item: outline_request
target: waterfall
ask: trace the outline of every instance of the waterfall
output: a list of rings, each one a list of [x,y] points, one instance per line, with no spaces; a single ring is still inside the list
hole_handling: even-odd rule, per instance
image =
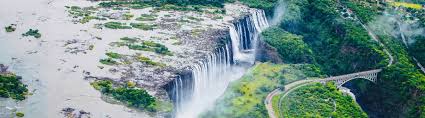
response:
[[[214,52],[207,54],[206,58],[191,67],[192,72],[189,75],[177,77],[171,84],[171,90],[168,91],[175,106],[175,117],[180,118],[192,118],[196,117],[208,108],[212,107],[216,99],[218,99],[225,91],[229,83],[234,80],[239,79],[243,75],[247,68],[247,66],[252,66],[255,60],[255,54],[256,41],[260,32],[264,29],[268,27],[267,19],[263,10],[250,10],[250,15],[229,26],[230,41],[222,47],[218,47]]]
[[[255,60],[255,47],[257,43],[258,36],[260,32],[269,26],[269,25],[266,18],[265,13],[263,10],[254,10],[250,11],[251,15],[242,19],[230,26],[229,27],[229,32],[231,36],[233,52],[235,61],[238,62],[247,62],[252,64]]]

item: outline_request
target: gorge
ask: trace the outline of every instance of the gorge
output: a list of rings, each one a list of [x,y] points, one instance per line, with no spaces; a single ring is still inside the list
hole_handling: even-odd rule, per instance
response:
[[[364,118],[421,117],[425,116],[425,98],[424,51],[425,3],[420,1],[344,0],[29,0],[16,0],[12,1],[0,1],[0,61],[0,118],[19,118],[23,117],[38,118],[262,118],[303,117]]]

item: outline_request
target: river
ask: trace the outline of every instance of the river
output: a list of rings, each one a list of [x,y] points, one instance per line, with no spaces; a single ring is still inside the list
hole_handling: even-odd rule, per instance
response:
[[[85,54],[81,53],[75,54],[65,53],[66,48],[63,46],[65,41],[75,39],[79,41],[91,41],[94,35],[110,36],[110,38],[120,38],[110,34],[120,33],[110,30],[100,32],[96,30],[89,25],[73,24],[68,16],[65,10],[66,5],[70,6],[74,5],[83,6],[94,5],[90,2],[81,0],[16,0],[10,1],[2,0],[0,3],[0,28],[0,63],[10,65],[10,70],[23,77],[23,82],[28,85],[29,89],[33,95],[29,95],[26,100],[18,102],[8,99],[0,99],[0,105],[1,116],[7,116],[11,110],[15,109],[33,118],[43,118],[50,117],[55,118],[64,116],[60,113],[63,108],[69,107],[90,112],[92,117],[149,117],[144,114],[136,112],[121,105],[111,104],[104,102],[101,98],[101,94],[90,86],[88,81],[83,79],[83,71],[87,71],[100,74],[108,74],[107,71],[96,71],[99,58],[105,53],[106,47],[100,45],[106,45],[108,41],[97,41],[92,44],[100,44],[93,52]],[[42,36],[39,40],[32,37],[22,37],[21,34],[29,30],[30,28],[39,29]],[[11,24],[18,24],[16,32],[6,33],[3,28]]]

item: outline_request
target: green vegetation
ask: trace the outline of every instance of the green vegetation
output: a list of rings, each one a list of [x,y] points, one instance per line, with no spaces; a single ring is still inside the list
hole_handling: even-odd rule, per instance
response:
[[[369,37],[368,33],[358,22],[351,20],[346,20],[340,17],[339,13],[336,11],[339,5],[336,0],[287,0],[286,4],[288,7],[283,17],[285,18],[280,26],[283,29],[288,32],[302,36],[305,43],[311,48],[313,56],[314,64],[318,65],[327,75],[338,75],[355,72],[373,69],[385,66],[387,63],[387,57],[378,44]],[[307,48],[303,50],[309,50]]]
[[[40,38],[41,36],[41,34],[40,34],[38,29],[32,30],[34,29],[28,29],[30,30],[25,33],[21,35],[24,36],[34,36],[36,38]]]
[[[114,22],[108,22],[103,25],[107,28],[114,29],[131,29],[132,27],[127,25],[126,23]]]
[[[389,67],[384,68],[383,72],[379,75],[380,79],[377,84],[373,86],[366,82],[359,82],[355,83],[355,86],[358,86],[359,91],[361,91],[359,98],[365,107],[365,111],[373,112],[375,114],[380,117],[394,117],[392,116],[401,117],[416,117],[425,116],[425,97],[423,93],[425,93],[425,75],[418,70],[415,65],[408,53],[407,50],[399,39],[397,39],[390,34],[385,33],[384,30],[376,27],[372,27],[373,31],[378,34],[379,39],[386,45],[393,56],[395,61],[393,65]]]
[[[5,27],[5,31],[8,32],[14,32],[16,29],[16,24],[12,24],[10,25]]]
[[[91,84],[95,89],[100,91],[104,94],[109,95],[118,100],[132,107],[134,107],[145,110],[151,111],[153,112],[157,110],[156,103],[157,103],[154,97],[150,95],[144,90],[139,88],[126,86],[114,86],[110,80],[99,80],[97,81],[91,83]]]
[[[151,30],[155,29],[157,25],[156,24],[148,25],[150,24],[140,23],[130,23],[130,27],[131,25],[134,29],[135,28],[143,30]]]
[[[110,7],[117,8],[127,6],[131,8],[138,9],[142,9],[148,7],[152,6],[151,5],[143,3],[144,2],[133,2],[121,1],[117,1],[115,2],[112,1],[108,2],[103,2],[99,3],[99,6],[102,7]]]
[[[117,53],[111,52],[109,52],[105,54],[107,55],[107,56],[114,59],[118,59],[124,56],[122,55]]]
[[[418,71],[409,54],[398,38],[394,37],[383,29],[378,29],[384,27],[371,28],[374,33],[378,35],[378,38],[392,54],[394,58],[394,64],[387,68],[389,57],[382,51],[383,47],[380,46],[368,36],[368,32],[357,21],[342,19],[336,9],[341,6],[346,6],[352,10],[357,17],[365,24],[382,25],[382,23],[376,22],[372,22],[382,9],[374,3],[369,3],[364,1],[350,0],[343,0],[340,2],[333,0],[286,0],[287,11],[284,15],[284,19],[280,27],[288,32],[302,36],[304,41],[312,50],[315,63],[326,75],[338,75],[355,72],[379,68],[385,69],[380,73],[378,82],[372,86],[370,82],[358,81],[352,82],[354,88],[358,89],[359,92],[358,99],[363,106],[365,111],[377,117],[420,117],[425,116],[425,81],[425,75]],[[421,57],[423,44],[419,43],[410,50],[410,54]],[[326,116],[343,115],[339,113],[333,114]],[[389,25],[395,27],[393,23]],[[313,101],[318,98],[312,98]]]
[[[280,109],[279,108],[280,103],[279,105],[280,96],[279,95],[275,95],[274,97],[273,95],[272,102],[272,107],[275,111]],[[281,112],[275,112],[275,116],[277,116],[277,118],[282,118],[283,117],[283,113]]]
[[[138,56],[137,59],[139,61],[146,64],[156,66],[165,67],[166,65],[162,63],[152,61],[150,58],[142,56]]]
[[[95,16],[93,16],[91,15],[95,13],[96,8],[92,7],[86,7],[82,8],[77,6],[70,6],[72,7],[66,6],[68,13],[74,18],[79,18],[79,22],[83,24],[88,22],[93,19],[101,19]]]
[[[205,11],[201,9],[207,7],[223,7],[224,0],[174,0],[163,0],[159,1],[117,1],[103,2],[99,3],[99,6],[102,7],[116,8],[123,7],[127,7],[135,9],[139,9],[149,7],[157,7],[158,9],[167,10],[189,11]]]
[[[390,2],[390,5],[397,7],[401,7],[400,6],[408,8],[415,9],[419,10],[423,8],[421,4],[417,4],[405,2]],[[424,2],[423,0],[422,2]]]
[[[98,60],[100,61],[100,63],[107,65],[116,65],[120,63],[116,61],[112,58],[105,58],[107,59],[102,59]]]
[[[221,98],[216,106],[217,108],[212,111],[208,111],[201,117],[206,118],[227,117],[238,118],[251,117],[260,118],[264,118],[268,116],[264,105],[263,100],[268,93],[279,86],[279,84],[284,85],[285,81],[281,72],[284,66],[265,63],[257,65],[246,75],[236,82],[233,82],[222,98]]]
[[[27,93],[28,92],[27,85],[24,85],[21,81],[22,78],[11,73],[6,73],[8,72],[2,73],[0,71],[0,97],[7,98],[11,98],[17,100],[24,100]]]
[[[130,44],[129,43],[128,48],[135,50],[139,50],[155,52],[159,54],[168,55],[173,55],[168,49],[168,48],[161,44],[153,42],[154,41],[143,41],[141,45],[134,44]]]
[[[366,30],[361,26],[359,22],[352,20],[346,20],[340,17],[340,13],[335,10],[342,6],[346,6],[354,12],[365,25],[374,20],[376,16],[380,14],[380,7],[362,1],[348,0],[344,0],[340,2],[333,0],[286,0],[287,9],[284,15],[285,18],[280,26],[282,29],[279,34],[270,33],[271,31],[278,32],[277,29],[271,29],[263,33],[263,35],[276,38],[265,39],[267,43],[276,48],[284,60],[288,61],[293,52],[285,52],[288,48],[279,44],[283,42],[277,38],[280,34],[284,34],[301,39],[311,48],[314,62],[307,62],[318,66],[326,75],[338,75],[355,72],[379,68],[385,68],[379,76],[380,81],[372,86],[370,82],[353,82],[353,86],[358,88],[360,92],[358,96],[361,104],[365,106],[365,111],[373,114],[379,117],[416,117],[425,116],[425,97],[423,93],[425,92],[425,76],[417,70],[406,50],[399,40],[396,39],[382,29],[375,29],[373,30],[395,58],[395,63],[389,67],[384,67],[388,63],[389,57],[383,52],[383,48],[373,41]],[[294,113],[294,117],[309,116],[313,117],[318,114],[325,117],[344,117],[348,116],[365,117],[363,112],[359,111],[357,106],[341,106],[337,105],[337,108],[341,107],[343,111],[334,113],[330,110],[330,104],[319,104],[316,100],[325,99],[327,98],[322,96],[317,98],[304,96],[302,95],[313,95],[318,93],[308,92],[312,94],[300,93],[301,98],[308,98],[308,100],[294,103],[308,103],[306,105],[300,104],[294,105],[290,108],[296,108],[284,112]],[[423,44],[420,39],[418,46],[412,46],[411,55],[421,57]],[[344,113],[348,109],[352,111],[357,114]],[[332,88],[326,87],[323,90],[333,91]],[[321,106],[315,108],[307,108],[307,106]],[[286,31],[293,34],[282,33]],[[308,101],[316,101],[309,104]],[[291,48],[289,49],[293,50],[298,48]],[[320,95],[326,95],[321,92]],[[301,55],[298,59],[305,55]],[[300,99],[296,97],[294,100]],[[338,105],[338,100],[335,99]]]
[[[171,51],[170,52],[166,46],[159,43],[157,43],[153,41],[138,41],[141,39],[135,38],[124,37],[120,39],[122,41],[118,42],[114,42],[109,45],[120,46],[126,46],[130,49],[135,50],[148,51],[153,52],[164,55],[172,56],[173,54]]]
[[[275,6],[278,2],[280,0],[226,0],[230,2],[238,1],[243,2],[241,3],[245,4],[250,7],[255,8],[263,9],[267,12],[271,12]]]
[[[69,9],[68,10],[69,14],[70,14],[75,17],[80,17],[89,16],[95,12],[92,11],[96,9],[92,7],[90,7],[83,8],[76,6],[70,6],[72,7],[67,6],[65,7]]]
[[[270,28],[263,32],[262,33],[263,38],[265,42],[269,44],[273,47],[275,47],[283,60],[288,63],[304,63],[312,62],[312,51],[308,45],[303,41],[303,37],[287,32],[282,29],[275,27],[271,28]]]
[[[421,64],[425,65],[425,37],[421,36],[420,36],[416,38],[415,37],[416,42],[412,44],[410,50],[409,48],[409,53],[411,53]]]
[[[361,110],[361,109],[350,96],[341,94],[343,93],[337,90],[333,83],[329,83],[324,86],[324,85],[317,83],[315,84],[309,85],[301,87],[288,94],[283,100],[282,111],[286,117],[292,118],[309,117],[321,117],[344,118],[368,118],[367,114]]]
[[[154,14],[142,14],[140,17],[136,18],[136,20],[141,21],[152,21],[156,20],[158,16]]]
[[[24,113],[20,112],[17,112],[16,115],[18,117],[24,117],[25,116]]]
[[[119,39],[122,40],[128,43],[134,43],[138,41],[140,39],[138,38],[134,38],[124,37]]]
[[[376,4],[375,2],[371,3],[363,2],[353,2],[353,0],[342,0],[343,4],[345,5],[352,10],[361,21],[366,23],[372,21],[378,15],[379,7],[374,4]]]
[[[285,83],[289,83],[298,80],[307,78],[306,73],[315,73],[311,67],[311,65],[299,64],[289,65],[287,64],[283,65],[267,63],[259,63],[240,79],[232,83],[228,88],[222,98],[219,99],[216,107],[212,110],[208,111],[201,116],[204,118],[230,117],[233,118],[265,118],[268,116],[263,102],[266,96],[273,90],[279,87],[282,88]]]
[[[133,14],[125,13],[127,14],[123,14],[123,19],[126,20],[131,20],[132,17],[133,19],[134,15]]]
[[[83,24],[88,22],[93,19],[97,19],[97,17],[91,16],[86,16],[82,18],[79,22]]]

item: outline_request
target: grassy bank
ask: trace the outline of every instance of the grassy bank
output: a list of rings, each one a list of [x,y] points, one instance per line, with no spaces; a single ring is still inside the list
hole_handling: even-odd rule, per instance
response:
[[[305,64],[284,64],[260,63],[255,65],[252,69],[239,80],[232,82],[225,94],[219,99],[217,104],[213,110],[208,111],[201,116],[204,118],[231,117],[234,118],[263,118],[268,116],[267,111],[265,107],[263,102],[266,97],[270,92],[279,87],[283,87],[286,82],[291,82],[302,79],[306,79],[309,77],[308,74],[314,73],[314,69],[311,65]]]
[[[312,117],[331,117],[338,118],[342,117],[347,118],[368,118],[367,114],[361,110],[360,106],[349,96],[345,95],[341,92],[337,90],[333,83],[329,83],[325,85],[317,83],[318,84],[314,84],[301,87],[288,94],[283,100],[282,111],[287,118]]]
[[[157,100],[156,98],[148,94],[144,89],[138,88],[136,87],[136,83],[130,82],[128,82],[124,85],[113,84],[113,82],[109,80],[98,80],[91,83],[91,84],[95,89],[100,91],[105,95],[110,96],[119,101],[129,106],[129,107],[133,107],[138,109],[147,111],[152,112],[169,112],[173,109],[171,103],[169,103]]]

